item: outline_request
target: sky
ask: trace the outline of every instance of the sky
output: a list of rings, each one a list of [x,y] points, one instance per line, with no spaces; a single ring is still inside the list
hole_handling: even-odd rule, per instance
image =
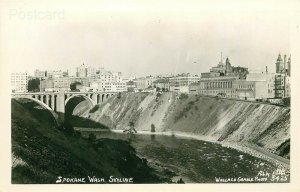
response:
[[[75,68],[83,63],[93,67],[103,67],[109,70],[122,72],[124,77],[144,76],[148,75],[185,73],[198,74],[209,71],[211,67],[216,66],[220,60],[222,51],[224,59],[229,56],[232,66],[248,67],[252,71],[263,71],[267,65],[270,71],[275,71],[275,63],[279,53],[290,55],[290,16],[288,10],[288,3],[280,4],[274,1],[247,1],[133,1],[87,1],[83,2],[75,1],[55,1],[51,2],[41,1],[8,1],[2,9],[0,22],[1,57],[10,70],[20,72],[25,71],[32,75],[35,69],[46,70],[69,70],[71,74],[75,74]]]

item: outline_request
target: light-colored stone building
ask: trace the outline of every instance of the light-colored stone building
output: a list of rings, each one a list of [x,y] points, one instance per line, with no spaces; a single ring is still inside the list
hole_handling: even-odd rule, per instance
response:
[[[73,77],[62,77],[58,78],[49,78],[41,81],[40,84],[40,90],[43,91],[55,91],[53,92],[62,91],[70,91],[70,85],[73,83],[78,82],[84,87],[89,87],[89,81],[87,78]]]
[[[169,91],[170,89],[170,82],[169,78],[161,78],[157,79],[157,80],[153,82],[153,86],[156,88],[159,88],[160,91]]]
[[[256,89],[257,92],[264,92],[263,97],[264,98],[256,98],[259,99],[274,98],[275,96],[275,73],[271,73],[266,70],[265,72],[257,73],[249,73],[247,76],[246,81],[253,82],[262,82],[259,84],[265,84],[264,86],[264,90],[262,90]],[[259,93],[255,94],[258,95],[259,95]]]
[[[199,85],[199,94],[204,95],[212,96],[216,96],[221,93],[226,96],[224,97],[235,98],[236,96],[236,92],[234,86],[235,81],[239,79],[238,76],[215,76],[217,77],[201,78]]]
[[[154,86],[153,82],[157,80],[155,77],[151,76],[146,76],[148,77],[141,77],[136,79],[136,83],[137,87],[138,90],[142,90],[146,89],[150,87],[153,87]]]
[[[201,76],[199,94],[211,96],[216,96],[220,95],[231,98],[236,98],[237,96],[236,89],[235,85],[237,80],[245,80],[248,73],[248,69],[243,67],[236,67],[232,66],[228,58],[226,60],[225,65],[223,62],[222,57],[221,60],[216,67],[211,67],[210,72],[202,73]]]
[[[36,69],[34,72],[34,76],[35,78],[44,79],[47,77],[47,71],[43,71]]]
[[[290,86],[291,67],[291,55],[287,61],[287,58],[285,54],[282,60],[280,53],[279,54],[275,64],[276,66],[275,85],[275,98],[281,98],[290,97],[290,91],[291,93]]]
[[[12,92],[27,92],[28,82],[28,74],[25,72],[19,72],[21,73],[16,72],[15,73],[11,73],[11,88]]]
[[[192,75],[188,73],[182,73],[184,74],[180,74],[174,77],[169,78],[170,84],[170,91],[177,92],[188,93],[189,91],[189,86],[192,82],[193,83],[200,81],[200,76],[194,75]]]

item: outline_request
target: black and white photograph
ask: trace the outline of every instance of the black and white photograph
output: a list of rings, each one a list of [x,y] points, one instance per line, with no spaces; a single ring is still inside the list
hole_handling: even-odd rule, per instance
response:
[[[32,187],[71,187],[85,189],[101,187],[120,186],[119,190],[137,186],[142,190],[149,190],[153,186],[159,191],[164,188],[185,189],[192,184],[199,191],[210,191],[206,187],[219,187],[219,191],[238,186],[242,192],[256,186],[256,191],[296,191],[300,189],[292,184],[297,183],[297,162],[292,159],[299,158],[299,145],[294,145],[299,135],[296,131],[297,115],[296,108],[297,90],[296,71],[299,66],[299,51],[296,46],[300,41],[295,38],[299,33],[299,1],[239,1],[233,0],[193,1],[32,1],[1,1],[0,40],[0,59],[3,106],[6,110],[2,127],[5,131],[1,147],[6,153],[1,157],[6,167],[5,185],[0,190],[7,191]],[[151,184],[148,189],[137,184]]]

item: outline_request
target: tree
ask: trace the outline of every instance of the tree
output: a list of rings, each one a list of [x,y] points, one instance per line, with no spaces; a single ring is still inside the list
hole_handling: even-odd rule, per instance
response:
[[[96,141],[96,135],[92,133],[90,133],[88,137],[88,141],[92,142],[92,143]]]
[[[130,121],[129,124],[130,127],[134,127],[134,122]]]
[[[155,132],[155,125],[153,124],[151,124],[151,132]]]
[[[65,121],[62,126],[63,126],[63,131],[68,134],[71,135],[74,133],[74,128],[71,124],[70,122],[66,121]]]
[[[28,82],[28,91],[31,92],[37,92],[41,89],[39,88],[40,86],[40,79],[38,78],[34,78],[36,79],[30,79]]]
[[[120,99],[121,99],[121,93],[119,91],[117,98]]]
[[[285,106],[290,106],[290,97],[286,97],[288,98],[284,98],[282,99],[284,107]]]
[[[77,90],[76,89],[76,85],[82,85],[82,83],[77,81],[76,81],[70,84],[70,86],[71,91]]]
[[[160,87],[156,87],[156,91],[158,92],[162,89]]]

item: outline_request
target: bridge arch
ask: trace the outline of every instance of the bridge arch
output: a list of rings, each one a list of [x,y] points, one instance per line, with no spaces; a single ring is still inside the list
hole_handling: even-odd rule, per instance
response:
[[[77,95],[73,95],[69,97],[66,99],[65,100],[65,106],[67,106],[68,102],[73,98],[77,97],[81,97],[88,101],[90,101],[88,102],[92,105],[96,105],[96,103],[92,100],[93,99],[83,94],[75,94]]]
[[[85,111],[90,109],[94,106],[96,105],[95,101],[91,99],[89,95],[83,94],[75,94],[69,97],[65,100],[65,121],[72,121],[78,117],[75,117],[80,115],[79,114]],[[75,111],[77,106],[84,101],[87,101],[87,105],[83,105],[84,108],[83,108],[76,112],[78,112],[78,114],[77,115],[76,113],[74,117],[74,111]]]
[[[32,97],[20,96],[22,97],[17,97],[13,99],[19,100],[17,99],[27,99],[33,101],[41,106],[49,112],[50,112],[54,119],[56,125],[59,126],[60,124],[58,119],[58,115],[47,105],[41,101]]]

